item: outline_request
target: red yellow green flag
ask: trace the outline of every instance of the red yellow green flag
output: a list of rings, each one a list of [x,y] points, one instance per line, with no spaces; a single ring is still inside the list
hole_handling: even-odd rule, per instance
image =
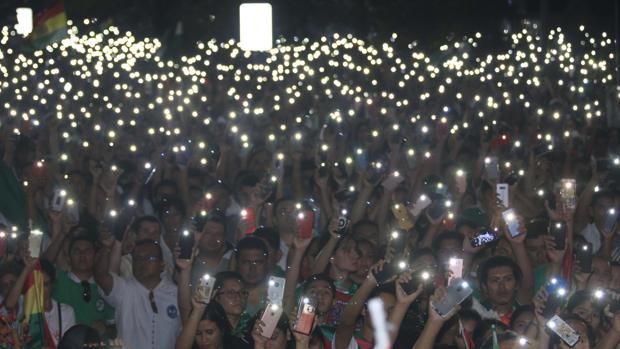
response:
[[[67,19],[63,1],[58,1],[55,5],[38,15],[34,22],[34,27],[30,37],[32,43],[35,47],[40,48],[52,43],[58,41],[67,35]]]
[[[37,261],[35,267],[28,277],[24,285],[24,323],[28,328],[28,336],[31,340],[23,348],[36,349],[46,348],[55,349],[56,347],[48,327],[45,321],[44,296],[44,278],[40,263]]]

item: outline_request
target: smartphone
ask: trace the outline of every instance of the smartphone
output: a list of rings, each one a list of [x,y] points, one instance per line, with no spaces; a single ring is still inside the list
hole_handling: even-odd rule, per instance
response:
[[[463,275],[463,259],[459,258],[455,258],[453,257],[449,259],[448,267],[449,273],[448,284],[451,284],[452,281],[461,279]]]
[[[508,184],[509,185],[513,185],[517,183],[519,178],[518,174],[517,172],[513,170],[508,173],[504,180],[504,182]]]
[[[597,172],[599,172],[600,173],[609,171],[611,168],[611,161],[608,159],[606,158],[596,159],[596,164]]]
[[[373,276],[374,276],[378,284],[385,284],[393,278],[397,272],[397,263],[394,258],[390,261],[386,261],[383,265],[383,268],[377,272],[373,272]]]
[[[348,211],[344,209],[340,211],[342,212],[338,218],[338,234],[342,237],[346,234],[349,226]]]
[[[380,161],[376,161],[370,164],[369,171],[368,181],[373,184],[376,183],[386,174],[388,170],[388,166],[382,162]]]
[[[181,234],[179,241],[180,252],[179,257],[181,259],[190,260],[192,256],[193,249],[194,243],[194,234],[187,229],[184,229]]]
[[[280,318],[282,314],[283,310],[282,306],[279,304],[270,302],[264,310],[260,320],[264,323],[264,327],[262,327],[262,331],[261,335],[266,338],[271,338]]]
[[[550,223],[549,229],[550,235],[553,237],[556,250],[564,250],[566,246],[565,244],[566,238],[566,224],[561,221],[555,221]]]
[[[462,279],[455,279],[448,287],[446,296],[442,300],[436,304],[431,304],[435,310],[440,316],[444,317],[457,305],[461,303],[468,297],[472,294],[473,291],[468,282]]]
[[[363,171],[367,169],[368,167],[368,158],[366,153],[363,149],[359,148],[357,148],[354,153],[355,159],[354,158],[355,164],[355,165],[358,171]]]
[[[576,258],[580,267],[581,271],[585,273],[592,273],[592,259],[593,255],[592,246],[590,243],[584,243],[576,246],[575,252]]]
[[[447,209],[445,201],[443,196],[439,196],[438,198],[434,199],[430,205],[428,207],[428,213],[431,218],[436,219],[440,218],[441,217],[445,214]]]
[[[422,269],[413,273],[410,281],[401,285],[405,293],[410,294],[416,292],[420,284],[424,284],[426,289],[429,289],[426,286],[432,285],[433,277],[432,273],[430,271]]]
[[[560,188],[560,196],[562,204],[562,209],[570,211],[576,208],[576,179],[561,179]]]
[[[548,154],[552,151],[553,147],[549,147],[551,146],[547,144],[539,144],[533,148],[533,152],[535,157],[541,157]]]
[[[479,234],[470,240],[471,242],[472,247],[480,247],[495,241],[499,239],[497,232],[492,229],[482,229]]]
[[[406,246],[407,238],[407,234],[405,230],[393,230],[391,234],[390,242],[390,246],[393,250],[394,256],[398,256],[402,254],[404,251]]]
[[[303,239],[307,239],[311,238],[313,234],[314,217],[314,213],[312,210],[306,209],[304,210],[300,210],[297,214],[296,218],[298,231],[298,236]]]
[[[431,203],[431,199],[426,195],[425,194],[421,194],[413,205],[411,205],[408,209],[411,215],[415,217],[418,217],[422,211],[423,210],[428,207]]]
[[[255,209],[251,207],[247,207],[249,208],[243,208],[240,212],[240,218],[242,222],[243,222],[245,226],[244,233],[247,234],[252,234],[256,229],[257,228],[256,223],[256,216]]]
[[[547,201],[549,208],[554,209],[556,209],[556,199],[555,195],[552,190],[547,190],[540,188],[538,189],[537,190],[537,194],[540,199],[544,201]]]
[[[561,318],[557,315],[555,315],[547,322],[546,327],[548,328],[561,338],[569,347],[575,346],[580,339],[579,334],[572,328]]]
[[[455,178],[456,190],[457,188],[458,193],[465,193],[467,185],[467,177],[466,173],[462,170],[461,171],[460,169],[456,171]]]
[[[398,225],[401,229],[408,230],[413,228],[414,224],[405,205],[401,203],[396,203],[391,206],[391,210],[395,218]]]
[[[65,207],[66,202],[67,198],[67,194],[66,190],[58,188],[56,188],[55,190],[54,188],[54,193],[52,199],[50,203],[50,209],[55,212],[61,212]]]
[[[502,215],[505,222],[511,235],[513,238],[518,236],[521,235],[520,229],[520,225],[516,215],[513,209],[510,209],[503,212]]]
[[[268,282],[268,289],[267,296],[270,303],[282,305],[283,296],[284,294],[284,290],[286,279],[281,277],[270,276]]]
[[[30,255],[30,257],[35,258],[33,259],[39,258],[42,246],[43,233],[39,230],[31,230],[28,239],[28,247]]]
[[[504,208],[509,208],[509,187],[507,183],[498,183],[496,186],[496,194],[501,203]]]
[[[499,171],[498,158],[494,156],[490,156],[492,157],[486,157],[484,161],[485,163],[485,170],[487,177],[490,181],[494,181],[498,179],[499,175]]]
[[[564,303],[568,294],[568,289],[567,284],[562,278],[553,277],[547,285],[546,289],[548,296],[542,315],[545,318],[551,318],[555,313]]]
[[[209,274],[205,274],[198,280],[198,284],[196,288],[196,291],[199,296],[202,303],[208,304],[210,300],[213,289],[213,286],[215,282],[215,278],[211,277]]]
[[[606,232],[612,232],[615,227],[618,220],[618,215],[619,211],[615,208],[610,208],[606,213],[604,225],[604,228]]]
[[[400,175],[399,171],[394,171],[388,176],[383,180],[382,185],[386,190],[391,191],[393,190],[405,180],[404,176]]]
[[[302,297],[298,307],[297,318],[293,327],[293,331],[306,335],[310,335],[312,328],[314,324],[316,311],[316,302],[311,298],[306,297]]]

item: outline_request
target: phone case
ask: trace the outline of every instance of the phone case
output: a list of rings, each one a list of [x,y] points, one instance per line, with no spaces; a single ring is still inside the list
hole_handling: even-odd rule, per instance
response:
[[[201,299],[203,303],[209,303],[211,296],[215,279],[208,274],[206,274],[198,280],[198,284],[196,290]]]
[[[395,175],[395,173],[391,173],[382,183],[382,186],[388,190],[394,190],[398,185],[404,181],[404,176],[400,175]]]
[[[513,209],[505,210],[502,214],[504,220],[512,237],[516,237],[520,235],[521,235],[519,222]]]
[[[240,219],[246,224],[245,226],[244,233],[247,234],[252,234],[256,229],[256,214],[254,208],[249,207],[241,210]]]
[[[592,247],[590,243],[585,243],[577,246],[576,251],[576,255],[581,271],[585,273],[592,273]]]
[[[271,338],[280,318],[282,314],[283,310],[281,305],[272,303],[270,301],[265,309],[261,317],[261,321],[266,325],[262,329],[261,335],[266,338]]]
[[[293,327],[293,331],[307,335],[311,333],[315,318],[316,305],[315,301],[310,298],[302,297],[298,307],[297,318]]]
[[[499,175],[499,170],[498,161],[497,157],[490,157],[486,159],[485,160],[485,170],[487,175],[487,179],[491,180],[493,181],[498,179]]]
[[[283,300],[284,290],[286,279],[281,277],[270,276],[268,283],[268,294],[267,296],[270,303],[277,304],[281,305]]]
[[[468,297],[472,294],[473,290],[465,280],[461,279],[455,279],[448,287],[446,296],[441,301],[436,304],[432,304],[434,308],[440,316],[444,317],[457,305],[461,303]]]
[[[479,247],[490,243],[497,240],[498,236],[496,232],[490,229],[488,230],[484,230],[480,232],[477,236],[471,239],[471,243],[472,247]]]
[[[618,210],[614,208],[610,208],[606,214],[604,226],[604,229],[608,232],[612,232],[617,222],[618,218]]]
[[[576,179],[561,179],[560,188],[560,197],[562,201],[562,208],[565,210],[574,210],[576,207]]]
[[[338,235],[342,236],[346,235],[348,228],[349,224],[349,220],[345,215],[341,215],[338,219]]]
[[[53,197],[51,201],[50,206],[51,210],[56,212],[60,212],[64,209],[67,197],[67,194],[65,190],[61,189],[56,189],[55,188]]]
[[[30,257],[35,258],[39,258],[41,250],[41,246],[43,237],[42,233],[38,231],[31,231],[28,238],[28,243],[30,255]]]
[[[314,212],[311,210],[303,210],[298,212],[297,216],[298,236],[303,239],[307,239],[312,237],[313,232],[314,218]]]
[[[580,338],[579,334],[566,323],[563,319],[556,315],[547,322],[547,327],[561,338],[569,347],[573,347],[579,340]]]
[[[426,270],[421,270],[414,272],[411,276],[411,280],[408,282],[400,285],[407,294],[411,294],[417,291],[418,287],[421,283],[425,285],[425,290],[428,290],[428,285],[432,285],[433,279],[433,275],[430,271]]]
[[[450,258],[449,261],[449,268],[450,274],[448,282],[450,285],[452,281],[457,280],[462,278],[463,268],[463,259],[459,258]]]
[[[416,217],[420,215],[421,212],[431,204],[431,200],[428,196],[423,194],[424,195],[420,195],[420,196],[409,210],[412,216]]]
[[[394,261],[384,262],[382,270],[373,274],[378,284],[383,284],[387,282],[388,280],[392,279],[396,272],[396,265]]]
[[[566,226],[563,222],[557,221],[555,222],[551,222],[550,227],[550,232],[556,246],[556,250],[565,250],[566,230]]]
[[[390,242],[390,246],[392,247],[394,254],[394,256],[398,256],[402,254],[404,251],[406,245],[407,239],[407,232],[402,230],[394,230],[391,235]]]
[[[414,223],[409,215],[408,211],[405,205],[401,203],[396,203],[391,206],[391,210],[393,214],[396,219],[399,228],[406,230],[413,229]]]
[[[188,230],[184,230],[181,235],[179,239],[179,243],[180,251],[179,258],[187,260],[191,259],[194,243],[194,237],[192,233]]]
[[[503,206],[503,207],[508,208],[509,206],[509,188],[507,183],[498,183],[496,186],[496,193],[498,198]]]

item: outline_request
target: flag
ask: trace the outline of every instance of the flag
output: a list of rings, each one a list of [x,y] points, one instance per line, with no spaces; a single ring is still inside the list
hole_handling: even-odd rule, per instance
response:
[[[31,339],[24,348],[31,349],[40,349],[44,347],[51,349],[56,348],[50,331],[45,321],[44,296],[44,278],[40,263],[37,261],[33,270],[28,276],[24,286],[24,317],[23,324],[28,326],[28,335]]]
[[[37,48],[42,48],[61,39],[67,35],[67,24],[66,26],[67,19],[63,1],[58,1],[55,5],[38,15],[34,22],[34,27],[30,37],[32,45]]]

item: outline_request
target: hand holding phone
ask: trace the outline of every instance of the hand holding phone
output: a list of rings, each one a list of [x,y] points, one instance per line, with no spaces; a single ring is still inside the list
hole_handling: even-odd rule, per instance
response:
[[[240,214],[240,218],[241,228],[245,234],[251,234],[257,229],[256,222],[256,213],[253,207],[249,207],[241,209]]]
[[[202,303],[208,304],[210,300],[213,288],[215,282],[215,278],[211,277],[209,274],[205,274],[198,280],[198,284],[196,288],[196,292],[199,296]]]
[[[561,221],[555,221],[550,223],[549,230],[550,234],[553,238],[556,250],[564,250],[566,246],[565,241],[566,243],[566,226],[565,222]]]
[[[508,230],[512,238],[514,238],[520,235],[522,235],[521,229],[521,225],[515,212],[513,209],[505,210],[502,214],[504,220],[508,228]]]
[[[592,259],[593,255],[592,246],[590,243],[584,243],[579,245],[575,246],[575,254],[578,264],[582,273],[592,273]]]
[[[507,183],[498,183],[496,186],[496,194],[501,204],[504,208],[508,208],[510,207],[509,202],[509,187]]]
[[[557,315],[555,315],[547,322],[546,327],[548,328],[561,338],[570,348],[576,345],[580,338],[579,334],[571,327],[560,317]]]
[[[423,269],[413,272],[409,281],[405,283],[400,284],[406,294],[410,295],[416,292],[420,284],[424,285],[425,289],[429,288],[428,286],[432,285],[433,280],[433,276],[432,272],[428,270]]]
[[[298,232],[298,236],[302,239],[308,239],[312,237],[313,233],[314,215],[314,211],[307,209],[302,210],[298,210],[296,218]]]
[[[261,331],[261,336],[267,338],[271,338],[276,328],[283,311],[283,307],[279,304],[269,302],[266,307],[262,314],[260,319],[264,325]]]
[[[436,303],[431,303],[436,312],[441,316],[445,318],[452,310],[453,308],[461,303],[471,295],[473,291],[468,282],[462,279],[454,279],[452,284],[448,286],[446,295],[442,300]]]
[[[316,302],[313,298],[305,297],[301,297],[297,313],[297,317],[293,327],[293,331],[306,335],[310,335],[314,324],[316,312]]]
[[[268,282],[268,288],[267,297],[270,303],[282,305],[282,299],[283,301],[285,282],[286,284],[286,279],[281,277],[270,276]]]
[[[34,259],[39,258],[42,246],[43,232],[39,230],[35,229],[31,230],[28,238],[28,247],[30,255],[30,257]]]
[[[54,193],[52,199],[50,203],[50,209],[55,212],[61,212],[65,207],[66,202],[67,198],[67,194],[66,190],[60,188],[56,188],[55,190],[54,188]]]
[[[609,209],[608,209],[605,216],[604,229],[603,227],[604,231],[603,233],[607,234],[611,234],[613,233],[617,223],[619,214],[619,210],[613,207]]]
[[[475,237],[470,240],[472,248],[473,247],[478,247],[486,245],[498,240],[500,238],[499,237],[496,231],[492,229],[487,229],[485,228],[480,231]]]
[[[179,240],[179,244],[180,250],[179,259],[191,260],[192,255],[194,244],[194,234],[188,229],[184,229],[181,234]]]
[[[542,312],[542,317],[546,319],[550,318],[556,313],[557,309],[561,307],[566,299],[568,295],[568,286],[566,282],[562,279],[558,277],[554,277],[547,283],[546,289],[548,297],[544,308]]]
[[[499,175],[499,171],[498,158],[494,156],[490,156],[492,157],[487,157],[484,159],[486,176],[488,180],[492,181],[496,181],[498,179]]]

